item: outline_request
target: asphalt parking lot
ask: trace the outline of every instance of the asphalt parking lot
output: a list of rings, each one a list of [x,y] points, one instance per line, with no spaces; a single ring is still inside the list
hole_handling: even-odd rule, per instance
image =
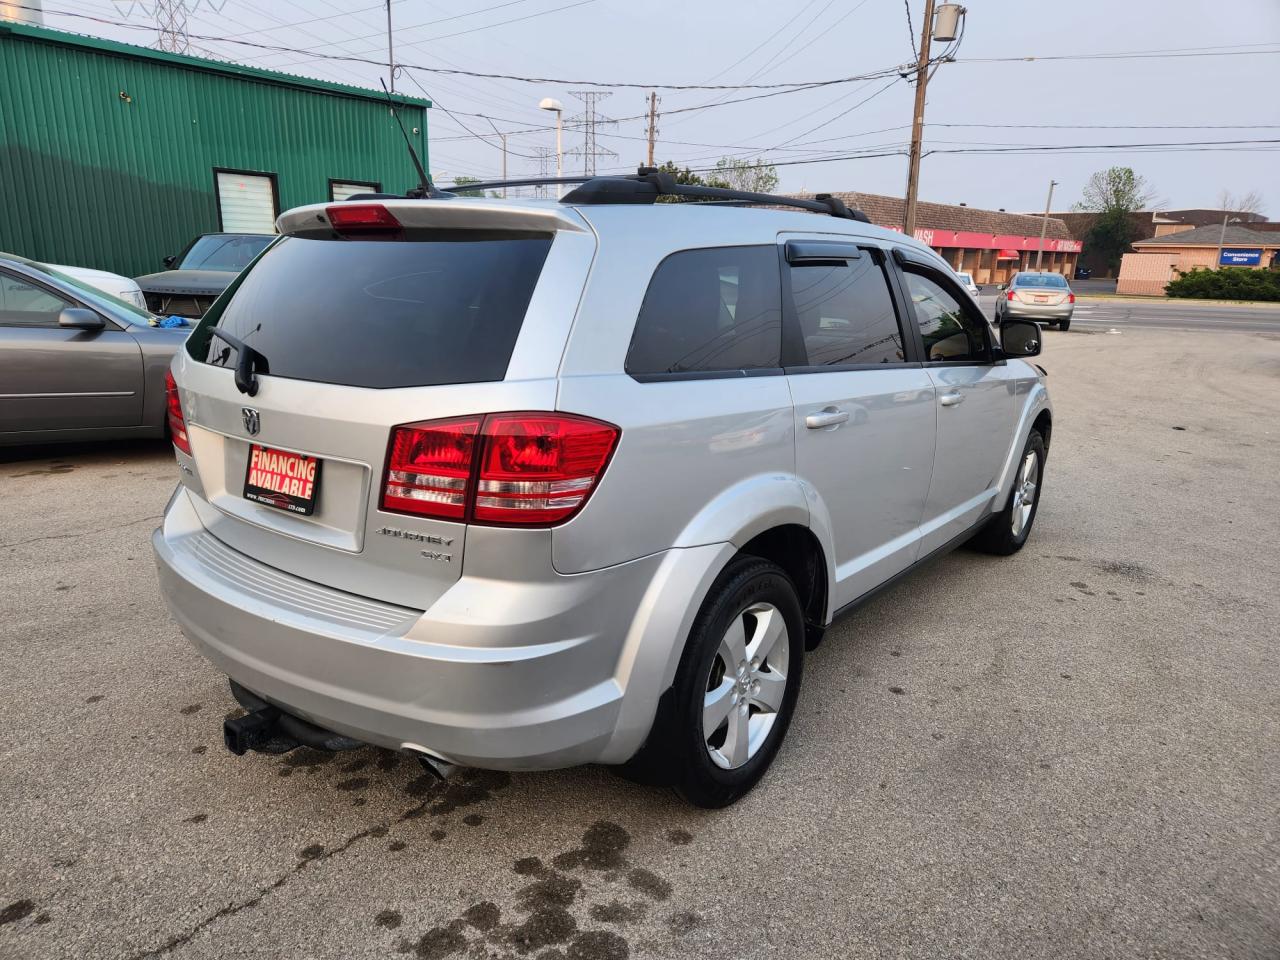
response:
[[[692,811],[668,793],[631,785],[598,768],[516,776],[470,771],[439,787],[412,761],[380,751],[234,758],[221,747],[221,720],[235,706],[224,682],[176,632],[158,595],[148,539],[176,479],[170,450],[154,443],[0,454],[0,957],[15,958],[537,957],[542,958],[700,957],[1280,957],[1280,515],[1272,495],[1280,469],[1280,322],[1273,332],[1048,330],[1043,358],[1058,411],[1041,511],[1028,548],[1010,559],[955,552],[836,624],[808,663],[796,721],[780,757],[758,790],[728,811]]]

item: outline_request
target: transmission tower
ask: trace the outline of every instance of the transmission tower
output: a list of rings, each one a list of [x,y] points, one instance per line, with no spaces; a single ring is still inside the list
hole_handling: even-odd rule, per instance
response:
[[[599,146],[597,142],[597,125],[613,125],[616,121],[598,113],[597,106],[598,102],[612,95],[609,91],[570,91],[571,95],[580,100],[584,104],[583,113],[568,120],[569,126],[582,126],[584,139],[582,147],[567,152],[571,155],[581,155],[583,159],[583,174],[589,176],[594,176],[596,172],[596,158],[602,156],[616,159],[619,154],[607,148]]]
[[[555,168],[555,151],[549,147],[538,145],[535,149],[537,155],[539,168],[538,177],[543,178],[553,176]],[[544,198],[548,195],[546,185],[539,185],[534,187],[534,196],[538,198]]]
[[[187,26],[188,12],[186,0],[154,0],[154,15],[158,32],[157,46],[160,50],[184,54],[191,52]]]

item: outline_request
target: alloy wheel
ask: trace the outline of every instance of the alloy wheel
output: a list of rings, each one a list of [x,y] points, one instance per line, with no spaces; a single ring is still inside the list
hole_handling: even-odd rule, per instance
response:
[[[782,612],[772,604],[761,602],[749,606],[731,621],[713,659],[706,683],[703,710],[703,735],[708,753],[715,764],[724,769],[737,769],[755,756],[767,740],[781,709],[787,688],[790,651],[788,630]]]

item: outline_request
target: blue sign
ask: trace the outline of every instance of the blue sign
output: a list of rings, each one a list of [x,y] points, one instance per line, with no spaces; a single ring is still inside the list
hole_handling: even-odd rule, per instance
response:
[[[1261,264],[1262,249],[1223,249],[1220,255],[1219,265],[1242,266],[1254,266]]]

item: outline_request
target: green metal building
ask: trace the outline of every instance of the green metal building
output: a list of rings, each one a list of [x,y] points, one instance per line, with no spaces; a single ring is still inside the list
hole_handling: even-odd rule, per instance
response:
[[[0,250],[48,262],[91,267],[134,276],[162,269],[162,257],[179,252],[196,234],[220,231],[270,231],[276,214],[289,207],[337,198],[368,189],[400,193],[417,182],[411,160],[381,92],[34,27],[0,22]],[[398,113],[425,165],[427,161],[427,101],[395,95]]]

